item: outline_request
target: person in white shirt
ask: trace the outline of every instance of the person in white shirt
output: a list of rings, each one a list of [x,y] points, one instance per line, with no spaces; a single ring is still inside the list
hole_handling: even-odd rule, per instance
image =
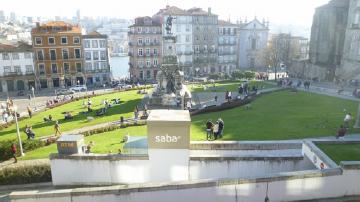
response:
[[[348,129],[350,125],[350,123],[352,119],[351,113],[347,113],[345,116],[344,121],[344,127]]]

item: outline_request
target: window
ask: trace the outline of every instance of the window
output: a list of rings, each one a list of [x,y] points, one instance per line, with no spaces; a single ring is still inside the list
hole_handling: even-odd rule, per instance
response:
[[[11,67],[9,66],[4,66],[4,72],[5,74],[11,72]]]
[[[50,50],[50,60],[56,60],[56,50]]]
[[[31,53],[24,53],[25,60],[26,59],[31,59],[32,57]]]
[[[143,49],[139,48],[141,49],[138,49],[138,56],[143,56]]]
[[[86,48],[90,48],[90,40],[84,40],[84,47]]]
[[[145,30],[146,33],[149,33],[149,27],[146,27]]]
[[[138,27],[137,30],[138,33],[141,33],[142,32],[142,28],[140,27]]]
[[[181,32],[181,25],[177,24],[176,27],[176,32]]]
[[[142,45],[143,41],[142,38],[138,38],[138,45]]]
[[[14,72],[19,73],[21,73],[21,67],[19,66],[14,66]]]
[[[52,62],[51,67],[52,73],[57,73],[58,72],[57,69],[57,64],[53,63]]]
[[[45,73],[45,65],[43,64],[38,64],[39,73],[40,75],[44,75]]]
[[[155,56],[158,55],[158,49],[154,48],[156,49],[153,49],[153,53]]]
[[[159,43],[158,42],[157,38],[155,38],[154,37],[153,42],[155,45]]]
[[[95,70],[99,70],[99,63],[98,62],[94,62],[94,68]]]
[[[106,48],[106,40],[100,40],[100,48]]]
[[[67,37],[61,37],[61,44],[67,44]]]
[[[139,78],[142,79],[143,79],[143,71],[140,71],[139,74]]]
[[[156,59],[153,60],[153,65],[156,66],[158,65],[158,60]]]
[[[96,40],[92,40],[92,48],[98,48],[98,41]]]
[[[190,35],[186,35],[186,42],[190,42]]]
[[[149,79],[151,78],[151,73],[148,69],[146,72],[146,78]]]
[[[156,33],[156,28],[154,26],[152,29],[153,34],[154,33]]]
[[[106,51],[100,51],[100,60],[106,60]]]
[[[151,66],[151,64],[150,60],[147,60],[146,62],[146,66],[149,67]]]
[[[81,63],[76,63],[76,71],[78,72],[82,72],[82,67]]]
[[[85,60],[91,60],[91,52],[87,51],[85,51]]]
[[[186,32],[189,32],[190,30],[190,25],[188,23],[186,26]]]
[[[73,39],[73,43],[76,44],[80,44],[80,37],[74,37]]]
[[[3,60],[9,60],[10,58],[8,53],[3,53],[2,56]]]
[[[42,38],[40,37],[35,37],[35,44],[38,45],[42,45]]]
[[[53,37],[48,37],[48,44],[51,45],[55,45],[55,38]]]
[[[69,59],[69,53],[68,49],[62,49],[62,53],[63,59]]]
[[[25,68],[25,70],[27,74],[32,73],[33,73],[33,66],[31,65],[26,65]]]
[[[199,45],[196,45],[195,48],[195,52],[199,52]]]
[[[150,44],[150,38],[146,38],[145,41],[146,44]]]
[[[43,50],[38,50],[37,52],[37,56],[38,60],[44,60],[44,57]]]
[[[102,69],[106,70],[107,68],[107,63],[105,62],[101,62],[101,69]]]
[[[81,58],[81,53],[80,49],[76,49],[74,50],[75,54],[75,58]]]
[[[40,83],[41,88],[47,88],[47,80],[46,79],[42,79],[41,78]]]
[[[138,65],[141,69],[143,66],[143,61],[139,60],[138,63]]]
[[[251,42],[251,49],[254,50],[256,49],[256,39],[252,39]]]
[[[12,59],[15,60],[19,60],[19,54],[17,53],[12,53]]]
[[[92,70],[92,63],[90,62],[86,62],[85,65],[85,70]]]
[[[70,67],[69,63],[63,63],[64,70],[65,74],[69,74],[70,72]]]
[[[149,56],[150,54],[150,48],[147,48],[146,51],[146,55]]]
[[[99,52],[97,51],[93,51],[93,60],[99,60]]]

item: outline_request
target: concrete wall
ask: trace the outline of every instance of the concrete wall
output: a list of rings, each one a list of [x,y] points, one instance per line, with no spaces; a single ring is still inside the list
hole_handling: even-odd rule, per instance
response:
[[[177,183],[160,183],[128,185],[122,185],[107,187],[100,187],[71,189],[55,190],[43,190],[40,192],[29,191],[21,192],[14,192],[10,194],[10,200],[16,202],[29,201],[33,202],[52,201],[78,202],[93,201],[129,201],[133,202],[148,201],[165,202],[200,201],[215,202],[240,201],[253,202],[264,201],[267,194],[271,202],[282,201],[292,201],[349,196],[360,195],[360,163],[354,163],[338,168],[320,170],[296,172],[274,174],[253,179],[225,180],[208,180]]]

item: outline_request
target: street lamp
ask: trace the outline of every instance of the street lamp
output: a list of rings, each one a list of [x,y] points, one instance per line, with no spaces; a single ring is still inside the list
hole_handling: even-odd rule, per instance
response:
[[[357,115],[355,125],[353,127],[358,129],[359,127],[360,129],[360,102],[359,102]]]
[[[17,133],[18,143],[19,141],[20,152],[21,156],[24,156],[25,155],[23,151],[21,138],[19,128],[17,116],[17,106],[15,105],[13,105],[14,114],[16,126]]]
[[[31,86],[32,96],[34,100],[34,107],[36,110],[36,99],[34,91],[35,91],[35,89],[33,85],[32,88]]]

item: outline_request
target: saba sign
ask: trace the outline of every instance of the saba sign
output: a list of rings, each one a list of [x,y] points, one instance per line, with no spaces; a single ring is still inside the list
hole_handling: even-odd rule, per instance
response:
[[[190,141],[190,119],[188,111],[182,110],[155,110],[151,112],[147,121],[148,141],[148,149],[189,149]]]

